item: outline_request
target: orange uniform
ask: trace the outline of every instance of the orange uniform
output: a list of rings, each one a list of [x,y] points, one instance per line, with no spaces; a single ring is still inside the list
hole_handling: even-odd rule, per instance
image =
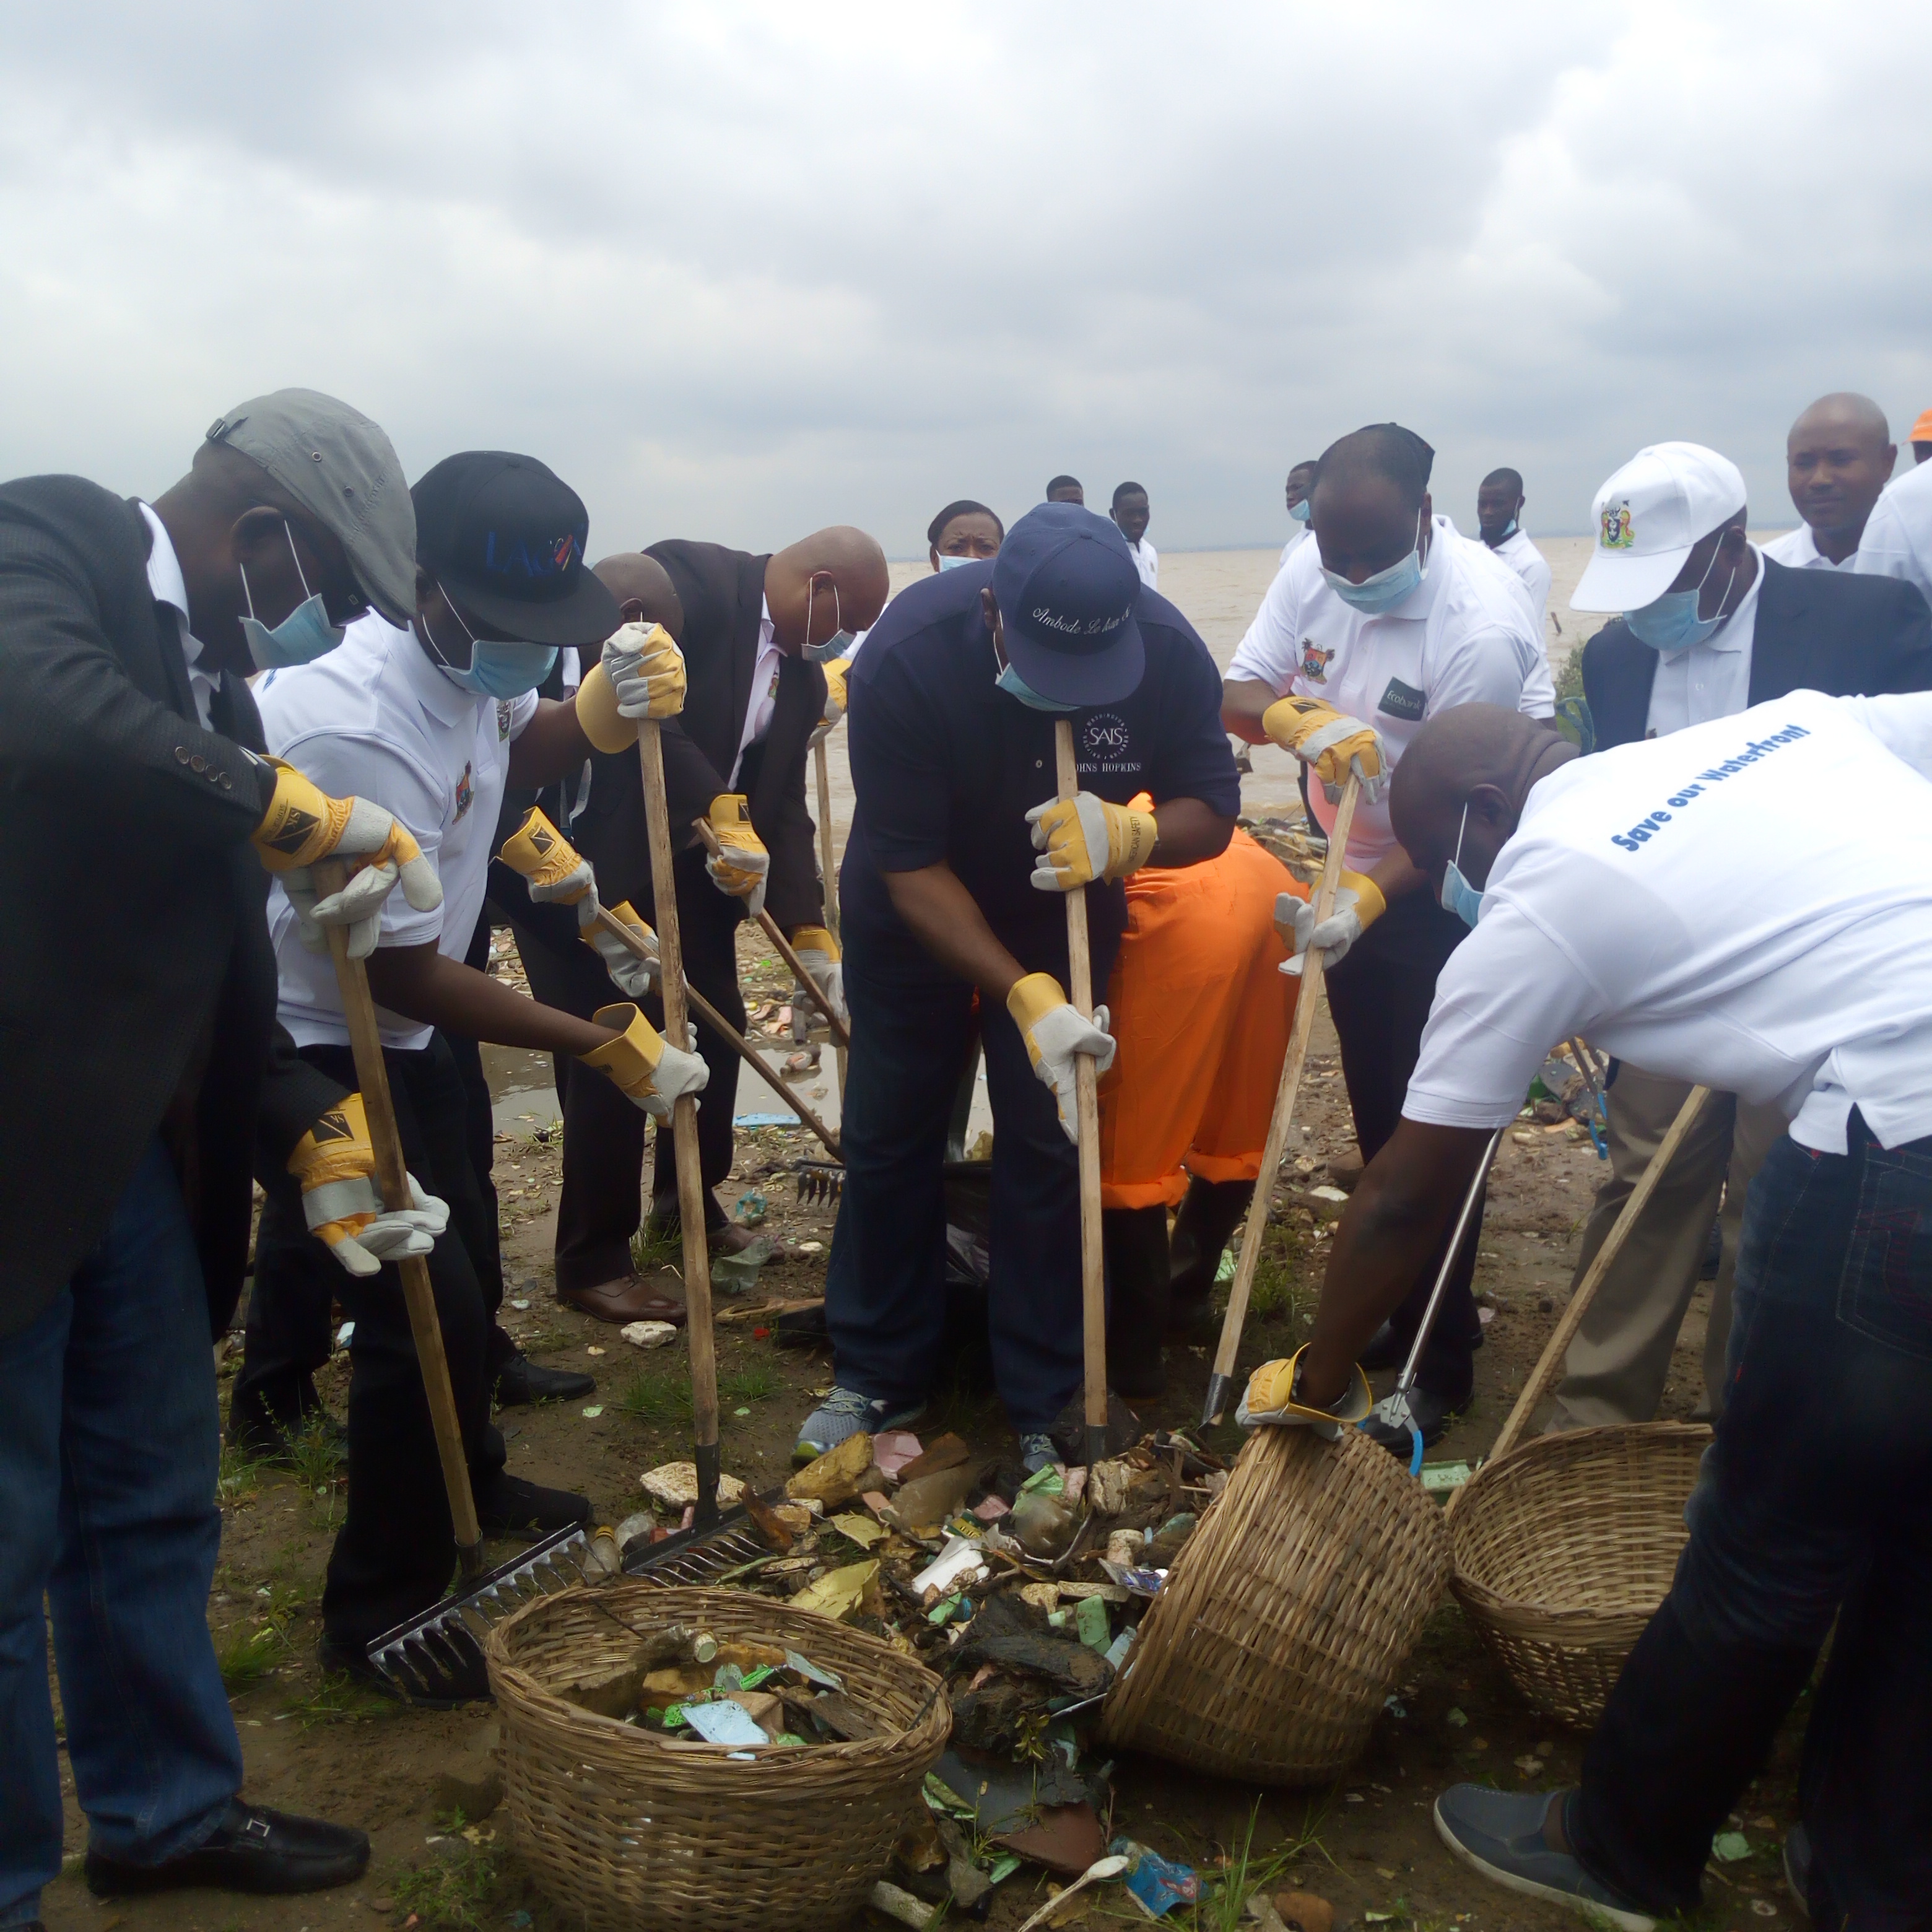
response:
[[[1273,925],[1276,896],[1284,891],[1306,899],[1309,891],[1246,833],[1235,830],[1226,852],[1214,860],[1182,868],[1144,867],[1125,880],[1128,920],[1106,995],[1118,1052],[1100,1088],[1102,1202],[1108,1209],[1174,1206],[1184,1198],[1190,1174],[1214,1183],[1256,1178],[1292,1022],[1299,982],[1278,970],[1289,955]]]

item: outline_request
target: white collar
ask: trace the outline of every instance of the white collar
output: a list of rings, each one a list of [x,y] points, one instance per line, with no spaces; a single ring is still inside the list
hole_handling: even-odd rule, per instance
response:
[[[417,700],[440,722],[452,728],[474,720],[480,706],[495,701],[460,689],[442,672],[412,626],[404,629],[389,625],[392,636],[391,649],[399,656],[404,676]]]
[[[177,554],[164,525],[151,505],[138,499],[137,505],[148,526],[152,540],[146,571],[151,593],[156,602],[166,604],[180,615],[180,640],[190,683],[190,690],[204,728],[210,727],[212,699],[219,686],[219,677],[202,664],[203,644],[191,631],[184,576]]]

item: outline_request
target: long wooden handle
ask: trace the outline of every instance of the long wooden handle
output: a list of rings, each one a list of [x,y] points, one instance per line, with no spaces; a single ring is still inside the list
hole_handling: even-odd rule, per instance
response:
[[[1075,1055],[1082,1294],[1085,1439],[1084,1453],[1089,1467],[1105,1456],[1108,1407],[1103,1235],[1096,1072],[1090,1055]],[[1069,998],[1082,1018],[1091,1019],[1094,1005],[1087,902],[1084,887],[1065,893],[1069,952]],[[1078,794],[1078,780],[1071,721],[1062,717],[1054,722],[1057,788],[1060,800],[1072,800]]]
[[[424,1257],[402,1257],[398,1265],[445,1482],[461,1570],[466,1580],[480,1574],[483,1566],[482,1538],[434,1292]],[[387,1078],[380,1036],[364,961],[350,958],[348,928],[334,924],[326,928],[376,1162],[378,1184],[387,1210],[403,1211],[412,1205],[406,1168]],[[312,868],[317,890],[323,896],[342,890],[349,872],[343,862],[324,860]]]
[[[756,1072],[798,1114],[836,1158],[843,1159],[837,1136],[803,1101],[779,1072],[772,1067],[735,1027],[687,980],[683,988],[685,1000],[700,1020],[734,1047],[746,1064]],[[600,904],[596,919],[600,928],[616,937],[638,959],[656,965],[662,964],[633,929]]]
[[[843,946],[838,901],[838,885],[835,860],[827,746],[822,736],[814,746],[821,869],[825,913],[828,928]],[[835,1045],[836,1072],[842,1106],[847,1072],[848,1048]]]
[[[761,907],[755,916],[758,922],[799,984],[813,993],[836,1045],[849,1050],[850,1037],[844,1024],[833,1012],[822,989],[806,967],[769,910]],[[699,818],[693,824],[709,855],[714,858],[719,856],[723,849],[709,820]]]
[[[1594,1295],[1712,1090],[1700,1085],[1691,1090],[1575,1291],[1490,1451],[1492,1463],[1514,1448],[1527,1426],[1534,1410],[1558,1369]]]
[[[1289,1045],[1285,1058],[1210,1378],[1206,1421],[1217,1420],[1234,1372],[1267,1220],[1270,1198],[1295,1106],[1324,982],[1325,956],[1323,950],[1310,946],[1305,955]],[[1331,915],[1360,793],[1359,779],[1352,772],[1346,782],[1331,831],[1314,908],[1317,923]]]
[[[680,1208],[688,1347],[693,1391],[698,1526],[716,1521],[720,1462],[718,1407],[709,1262],[694,1096],[684,1095],[674,1101],[672,1123]],[[674,864],[659,723],[647,718],[639,724],[639,754],[652,867],[666,1038],[682,1049],[695,1046],[687,1016]],[[716,1102],[730,1108],[730,1099],[720,1094]]]

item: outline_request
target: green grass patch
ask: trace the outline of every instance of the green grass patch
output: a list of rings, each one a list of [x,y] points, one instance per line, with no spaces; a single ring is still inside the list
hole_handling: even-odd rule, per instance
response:
[[[287,1630],[304,1606],[301,1593],[284,1585],[273,1583],[259,1593],[260,1604],[253,1614],[237,1621],[216,1637],[217,1657],[225,1687],[232,1696],[251,1688],[276,1670],[291,1647]]]
[[[754,1358],[746,1365],[722,1371],[718,1379],[721,1404],[744,1404],[769,1398],[782,1388],[782,1380],[775,1364]]]
[[[482,1932],[485,1925],[500,1922],[503,1916],[500,1908],[504,1882],[502,1846],[489,1827],[474,1828],[482,1843],[464,1840],[465,1828],[460,1823],[446,1831],[446,1844],[434,1850],[450,1853],[400,1875],[391,1888],[398,1924],[412,1913],[427,1932]]]
[[[630,1252],[634,1269],[640,1274],[653,1273],[664,1268],[680,1269],[682,1265],[682,1234],[676,1231],[653,1228],[647,1223],[632,1238]]]
[[[266,1478],[268,1466],[263,1459],[246,1449],[225,1442],[220,1451],[217,1496],[220,1504],[234,1505],[252,1501]]]
[[[286,1704],[284,1709],[304,1732],[322,1725],[385,1718],[397,1714],[404,1706],[344,1672],[325,1672],[314,1690]]]
[[[624,1412],[652,1426],[662,1427],[688,1420],[692,1414],[692,1396],[688,1375],[683,1372],[646,1367],[634,1375],[616,1396],[616,1406]]]

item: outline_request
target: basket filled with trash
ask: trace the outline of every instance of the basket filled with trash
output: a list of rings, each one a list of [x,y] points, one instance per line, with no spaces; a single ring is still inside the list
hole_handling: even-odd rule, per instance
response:
[[[490,1681],[502,1714],[505,1800],[512,1840],[541,1887],[586,1928],[688,1928],[692,1932],[829,1926],[857,1910],[882,1873],[950,1730],[951,1714],[940,1678],[886,1642],[816,1614],[739,1592],[619,1580],[538,1598],[492,1628],[486,1646]]]

